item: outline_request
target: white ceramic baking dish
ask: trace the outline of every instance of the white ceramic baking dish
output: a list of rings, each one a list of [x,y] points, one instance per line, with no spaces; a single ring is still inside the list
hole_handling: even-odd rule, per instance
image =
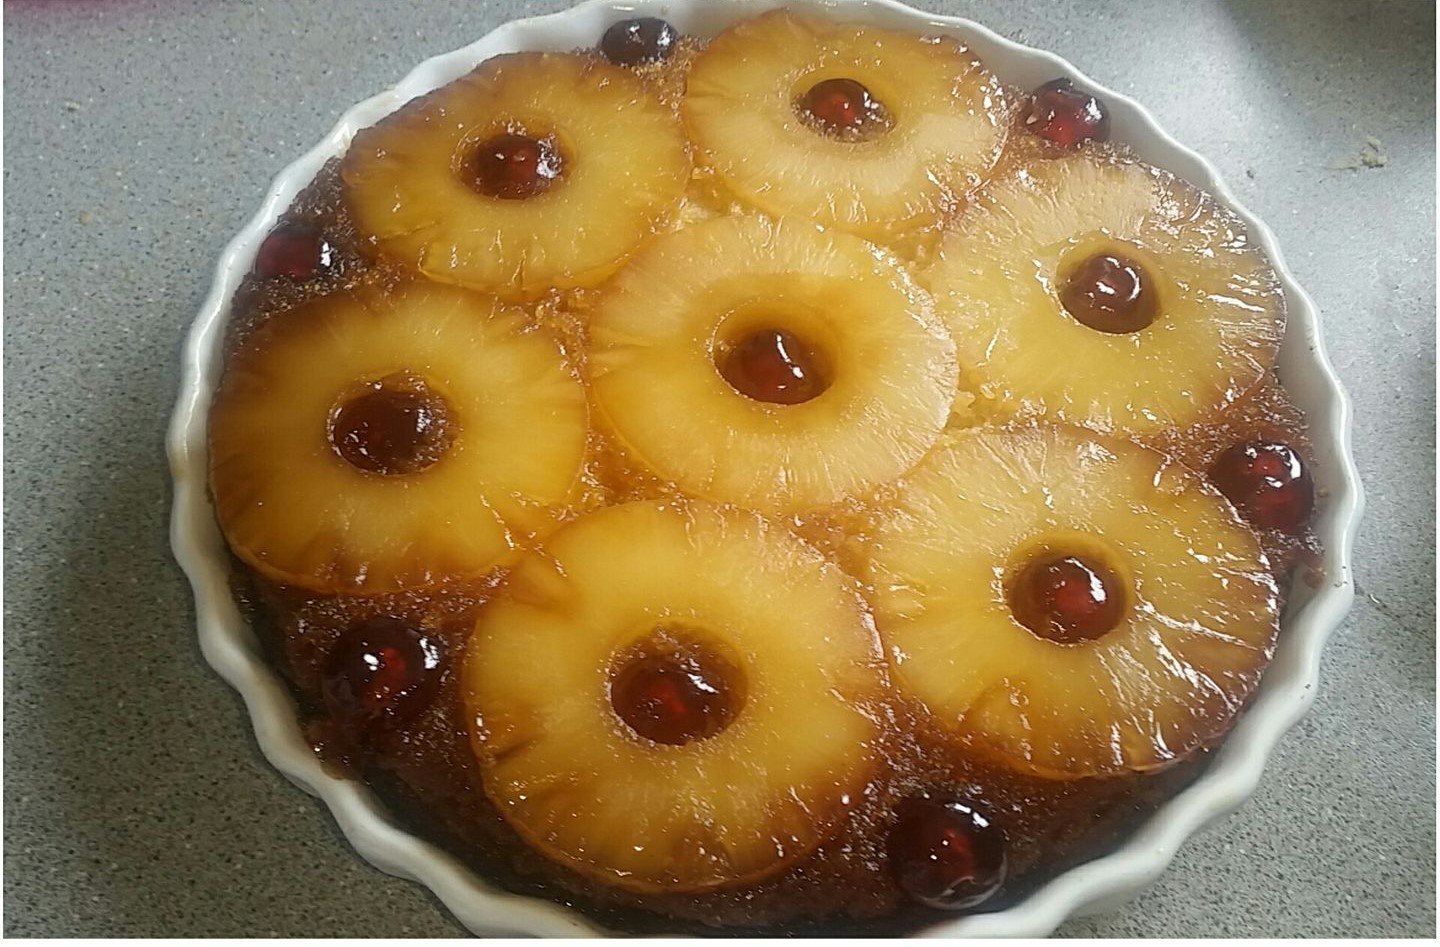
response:
[[[469,929],[482,934],[585,935],[607,933],[573,910],[544,900],[505,893],[435,847],[396,827],[364,785],[325,774],[300,729],[291,698],[277,673],[267,664],[229,592],[226,554],[206,490],[206,416],[220,367],[221,344],[230,300],[277,217],[330,158],[343,154],[355,132],[376,122],[412,98],[446,84],[495,54],[521,50],[566,50],[594,44],[607,25],[628,15],[662,15],[687,34],[706,36],[769,7],[806,5],[782,0],[590,0],[562,13],[508,23],[468,46],[423,62],[395,87],[351,108],[322,142],[279,174],[257,214],[226,248],[184,350],[183,379],[167,442],[175,490],[171,530],[174,553],[193,584],[200,641],[208,662],[244,696],[260,747],[270,762],[299,786],[325,800],[343,832],[362,856],[382,870],[426,884]],[[1299,582],[1291,595],[1276,655],[1255,698],[1200,779],[1141,824],[1118,850],[1064,873],[1011,908],[935,924],[923,934],[941,936],[1035,936],[1048,934],[1068,917],[1117,906],[1155,880],[1190,834],[1239,806],[1254,790],[1276,741],[1306,712],[1315,694],[1321,649],[1346,614],[1353,598],[1350,553],[1362,507],[1361,489],[1350,453],[1351,406],[1324,352],[1317,310],[1289,273],[1270,230],[1242,207],[1208,161],[1176,142],[1131,98],[1099,85],[1051,53],[1016,44],[969,20],[934,16],[890,0],[834,0],[820,4],[834,16],[901,29],[951,35],[971,46],[1004,82],[1026,89],[1063,75],[1101,94],[1112,109],[1112,137],[1215,195],[1241,215],[1276,267],[1289,302],[1289,323],[1277,366],[1285,386],[1310,419],[1319,501],[1317,529],[1324,546],[1324,582],[1316,588]]]

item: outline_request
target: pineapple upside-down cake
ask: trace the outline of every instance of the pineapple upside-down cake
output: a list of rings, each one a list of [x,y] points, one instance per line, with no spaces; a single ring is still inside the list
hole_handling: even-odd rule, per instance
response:
[[[298,698],[307,731],[328,766],[369,783],[406,823],[507,888],[570,902],[612,927],[898,931],[949,913],[996,908],[1098,850],[1193,776],[1250,698],[1272,651],[1289,576],[1313,561],[1313,488],[1303,421],[1273,374],[1285,304],[1272,269],[1239,220],[1213,198],[1110,141],[1105,103],[1063,79],[1028,92],[1004,86],[960,43],[777,10],[698,42],[653,17],[617,22],[591,50],[500,55],[361,132],[281,217],[233,303],[224,370],[210,416],[211,485],[217,517],[235,558],[235,590]]]

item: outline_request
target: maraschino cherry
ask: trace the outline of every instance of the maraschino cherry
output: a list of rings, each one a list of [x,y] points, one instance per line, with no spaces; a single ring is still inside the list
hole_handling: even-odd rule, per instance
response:
[[[551,188],[562,175],[564,162],[552,139],[507,132],[493,136],[480,143],[473,151],[470,162],[474,187],[482,193],[505,200],[521,200],[538,196]]]
[[[1120,334],[1136,332],[1151,325],[1158,316],[1159,306],[1153,279],[1140,263],[1117,253],[1103,252],[1090,257],[1060,286],[1060,299],[1066,310],[1078,321],[1092,329],[1109,334]]]
[[[663,19],[652,17],[642,17],[619,21],[606,30],[602,37],[599,47],[602,54],[612,63],[623,66],[632,66],[663,61],[670,56],[679,37],[675,28]]]
[[[856,80],[845,78],[830,78],[816,83],[801,98],[798,105],[801,112],[827,133],[842,136],[855,136],[885,123],[885,112],[880,103],[873,98],[868,88]]]
[[[1011,610],[1016,620],[1038,636],[1064,644],[1071,644],[1098,638],[1115,628],[1124,616],[1126,601],[1119,581],[1113,572],[1102,564],[1080,555],[1041,555],[1029,562],[1012,583],[1009,593]]]
[[[717,366],[722,375],[737,392],[756,401],[767,403],[789,405],[799,404],[815,398],[829,388],[823,363],[819,354],[793,333],[778,329],[762,329],[748,333],[722,353]]]
[[[887,846],[891,872],[900,886],[912,899],[937,909],[958,910],[975,906],[991,897],[1004,883],[1007,867],[1006,842],[1002,832],[970,801],[922,796],[909,798],[897,807],[897,820],[890,833]]]
[[[307,280],[331,268],[335,251],[322,232],[311,225],[297,222],[284,222],[275,227],[266,237],[258,250],[254,268],[256,273],[267,278],[280,277],[294,281]]]
[[[711,737],[722,731],[733,719],[737,710],[731,669],[712,655],[689,651],[637,654],[619,668],[610,685],[611,702],[616,714],[639,736],[657,743],[679,746]]]
[[[390,475],[418,473],[438,461],[448,449],[451,439],[448,424],[448,408],[444,400],[421,384],[411,383],[399,388],[376,381],[360,394],[340,404],[332,413],[329,435],[334,452],[355,467],[369,472]]]
[[[1024,121],[1024,127],[1032,134],[1063,147],[1074,147],[1088,140],[1103,141],[1109,139],[1110,123],[1108,110],[1100,99],[1074,86],[1070,79],[1060,78],[1044,84],[1033,91],[1030,109]]]
[[[1249,521],[1260,526],[1298,534],[1308,520],[1314,506],[1314,485],[1309,472],[1299,455],[1288,445],[1277,441],[1254,441],[1235,445],[1223,452],[1211,467],[1210,479]]]
[[[431,702],[438,688],[442,653],[439,641],[413,624],[394,617],[380,616],[363,621],[344,632],[330,651],[323,668],[322,693],[325,704],[336,721],[363,737],[376,727],[411,720]]]

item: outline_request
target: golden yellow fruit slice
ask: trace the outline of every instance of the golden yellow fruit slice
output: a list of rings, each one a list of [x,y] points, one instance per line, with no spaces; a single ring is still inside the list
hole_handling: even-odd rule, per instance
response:
[[[806,215],[821,223],[875,239],[934,223],[947,208],[975,187],[999,157],[1005,130],[1000,86],[975,57],[955,42],[776,10],[745,21],[717,36],[695,63],[688,78],[683,114],[702,163],[709,166],[741,201],[772,215]],[[800,105],[814,85],[835,78],[861,83],[885,112],[886,120],[874,133],[855,138],[827,134]]]
[[[364,288],[319,298],[268,322],[243,344],[225,371],[210,416],[211,483],[219,523],[236,554],[271,578],[321,591],[377,593],[479,574],[552,519],[553,508],[567,501],[576,482],[587,442],[587,411],[581,386],[565,366],[557,344],[491,297],[430,283],[389,290]],[[383,473],[365,469],[342,457],[331,434],[338,413],[356,393],[397,378],[417,379],[445,405],[448,445],[437,461],[414,473]]]
[[[374,238],[381,252],[433,279],[511,296],[530,297],[551,288],[590,285],[611,273],[678,204],[690,175],[688,150],[678,120],[632,72],[593,58],[557,53],[515,53],[495,57],[468,74],[357,134],[341,167],[347,202],[361,232]],[[503,134],[520,134],[552,144],[559,157],[559,176],[543,193],[521,198],[496,197],[475,187],[472,160],[480,146]]]
[[[977,429],[950,437],[898,486],[894,501],[879,513],[862,555],[880,628],[900,686],[919,699],[958,740],[1026,772],[1059,779],[1157,769],[1185,757],[1223,733],[1253,690],[1270,655],[1277,626],[1278,592],[1257,541],[1224,499],[1196,475],[1144,447],[1059,426],[1005,430]],[[1015,575],[1041,551],[1080,555],[1110,570],[1118,578],[1127,605],[1119,624],[1101,638],[1069,644],[1038,635],[1017,621],[1010,604]]]
[[[482,608],[466,654],[463,690],[486,791],[507,821],[544,855],[609,884],[637,891],[695,891],[757,881],[814,851],[856,803],[877,765],[875,705],[884,688],[884,662],[862,598],[851,580],[794,535],[754,514],[701,504],[674,506],[634,502],[590,513],[551,536],[543,551],[522,559],[492,602]],[[722,660],[699,669],[729,702],[725,724],[692,739],[652,740],[627,723],[616,695],[631,656],[654,653],[676,640]]]
[[[591,320],[590,376],[597,404],[623,443],[650,469],[693,495],[775,511],[795,511],[836,502],[903,474],[933,444],[946,422],[954,395],[957,369],[951,342],[931,310],[930,301],[899,267],[871,245],[845,233],[825,232],[804,220],[731,217],[701,223],[654,240],[612,281]],[[768,403],[741,393],[716,367],[728,348],[756,331],[784,329],[818,351],[826,390],[801,404]]]
[[[1283,299],[1267,259],[1249,240],[1237,219],[1203,193],[1155,168],[1086,151],[1072,156],[1037,162],[999,176],[944,237],[939,256],[922,276],[954,337],[966,380],[1008,413],[1085,425],[1101,431],[1149,434],[1211,417],[1259,383],[1274,361],[1283,328]],[[1076,319],[1060,301],[1067,274],[1097,254],[1118,254],[1142,267],[1159,306],[1154,322],[1137,332],[1100,332]]]

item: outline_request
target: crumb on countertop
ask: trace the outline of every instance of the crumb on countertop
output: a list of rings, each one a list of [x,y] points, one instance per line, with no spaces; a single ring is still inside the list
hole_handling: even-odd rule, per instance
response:
[[[1355,170],[1380,168],[1386,166],[1389,160],[1383,142],[1373,136],[1367,136],[1359,154],[1353,158],[1339,160],[1332,163],[1330,167],[1335,170]]]

